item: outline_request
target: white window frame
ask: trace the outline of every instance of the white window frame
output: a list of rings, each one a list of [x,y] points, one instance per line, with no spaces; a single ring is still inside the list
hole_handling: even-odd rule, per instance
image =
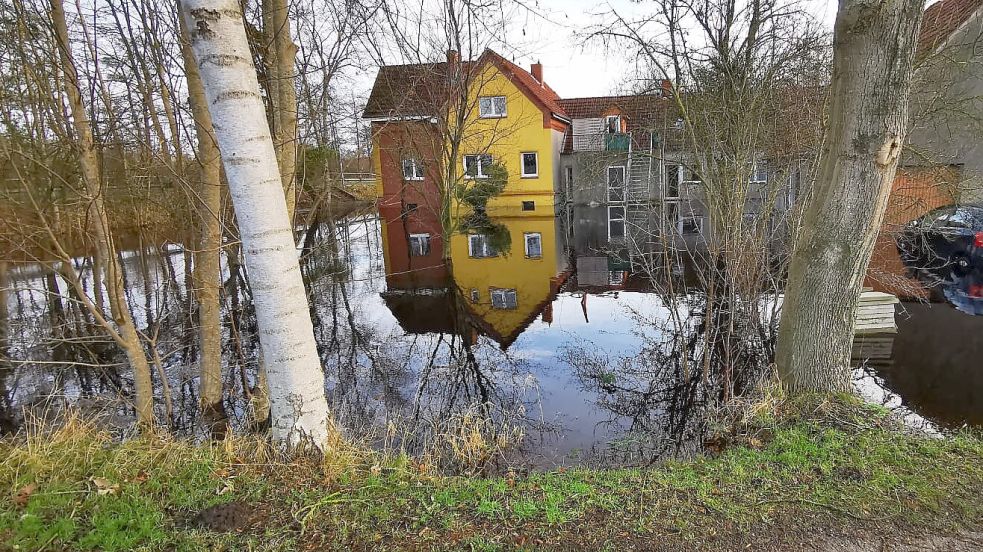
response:
[[[749,184],[763,185],[768,183],[768,177],[767,164],[761,161],[759,161],[752,164],[751,171],[749,178]],[[764,169],[764,179],[758,179],[758,173],[759,169]]]
[[[498,95],[496,96],[480,96],[478,101],[479,107],[479,118],[505,118],[507,115],[507,103],[506,96],[502,95]],[[482,106],[482,100],[489,100],[491,108],[490,111],[485,111]],[[496,106],[498,99],[501,99],[501,104],[502,110],[498,113]]]
[[[608,207],[608,240],[617,239],[625,239],[627,232],[626,214],[625,205],[612,205]],[[622,222],[622,236],[612,237],[611,232],[611,223],[614,221],[618,221]],[[616,218],[612,217],[612,209],[621,209],[622,214],[620,218]]]
[[[614,286],[623,286],[626,276],[626,271],[609,271],[608,281],[609,285]]]
[[[627,187],[627,168],[623,165],[615,165],[613,166],[607,166],[605,170],[607,187],[607,199],[609,203],[623,203],[626,201]],[[611,197],[611,169],[616,169],[620,170],[622,174],[621,187],[621,200],[613,200]]]
[[[525,257],[532,259],[541,259],[543,256],[543,242],[541,233],[537,232],[526,232],[524,235],[524,247]],[[532,237],[538,239],[539,245],[539,255],[534,255],[530,254],[529,241]]]
[[[488,241],[488,236],[483,234],[468,234],[468,249],[469,257],[474,258],[490,258],[495,257],[499,254],[492,249]],[[481,254],[476,255],[475,239],[479,238],[483,240],[482,245],[482,251],[478,252]]]
[[[404,158],[401,162],[401,168],[404,181],[405,180],[420,181],[424,180],[424,167],[423,163],[414,158]],[[407,166],[408,162],[411,168],[411,175],[407,176],[406,170]]]
[[[621,133],[621,115],[609,115],[604,117],[604,127],[605,133]],[[611,129],[610,122],[611,118],[616,120],[616,130],[612,131]]]
[[[518,306],[517,290],[514,288],[500,288],[490,287],[489,292],[492,308],[496,310],[515,310]],[[496,297],[501,297],[501,306],[496,305]],[[509,295],[512,299],[511,307],[509,304]]]
[[[487,178],[490,176],[484,173],[485,164],[484,162],[487,158],[488,165],[494,162],[490,154],[467,154],[462,157],[462,161],[464,172],[464,179]],[[472,157],[476,158],[476,175],[473,176],[468,174],[467,158]]]
[[[471,288],[470,291],[470,299],[472,303],[478,303],[480,300],[480,293],[478,289],[476,288]]]
[[[538,157],[538,152],[521,152],[520,155],[520,174],[521,178],[534,178],[539,176],[538,170],[539,166]],[[525,156],[530,155],[534,156],[536,172],[534,173],[525,173]]]
[[[409,236],[409,246],[410,256],[415,257],[420,257],[429,255],[431,251],[431,245],[430,241],[431,237],[429,233],[420,233],[412,234],[412,232]],[[426,246],[426,251],[419,255],[413,255],[413,241],[415,239],[424,239]]]

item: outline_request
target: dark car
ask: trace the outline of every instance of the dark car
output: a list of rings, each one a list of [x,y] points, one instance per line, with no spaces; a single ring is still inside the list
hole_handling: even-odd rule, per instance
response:
[[[911,275],[929,283],[940,283],[956,278],[960,279],[983,273],[983,205],[961,205],[940,208],[908,223],[897,238],[897,245],[900,255]]]

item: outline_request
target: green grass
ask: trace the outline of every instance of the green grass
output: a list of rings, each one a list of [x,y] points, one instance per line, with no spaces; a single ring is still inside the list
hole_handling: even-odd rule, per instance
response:
[[[939,439],[905,433],[877,408],[840,405],[822,412],[797,410],[757,417],[730,448],[717,456],[638,469],[552,471],[528,475],[481,478],[429,476],[405,456],[387,461],[370,453],[339,450],[321,460],[271,461],[267,450],[246,438],[215,446],[196,446],[182,441],[137,439],[115,444],[109,437],[77,424],[36,438],[0,442],[0,486],[9,497],[0,504],[0,548],[30,550],[367,549],[411,548],[480,550],[566,548],[625,549],[636,543],[670,542],[700,550],[711,541],[787,527],[789,519],[800,532],[819,525],[870,528],[903,526],[910,530],[949,531],[981,525],[983,511],[983,439],[967,433]],[[222,533],[203,530],[190,521],[204,507],[237,500],[256,507],[254,524],[243,532]],[[28,485],[35,486],[28,496],[16,497]]]

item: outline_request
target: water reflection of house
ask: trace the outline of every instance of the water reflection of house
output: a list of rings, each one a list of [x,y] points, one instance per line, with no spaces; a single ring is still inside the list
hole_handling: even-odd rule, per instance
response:
[[[531,322],[541,315],[544,321],[552,322],[552,303],[561,285],[568,275],[566,250],[562,232],[558,232],[559,219],[551,215],[533,217],[525,216],[499,217],[493,220],[507,228],[512,243],[508,252],[497,251],[483,236],[457,234],[452,237],[451,244],[454,281],[486,334],[491,336],[504,347],[508,347]]]
[[[500,251],[482,235],[458,233],[451,237],[451,265],[444,263],[433,241],[425,247],[420,236],[430,233],[430,241],[441,234],[434,229],[437,220],[423,218],[424,211],[383,219],[383,241],[387,287],[381,297],[407,333],[455,333],[473,342],[479,334],[491,337],[505,349],[538,317],[550,323],[552,317],[552,303],[567,274],[566,249],[561,232],[557,232],[558,219],[553,216],[537,216],[500,217],[493,220],[506,228],[512,242],[508,251]]]

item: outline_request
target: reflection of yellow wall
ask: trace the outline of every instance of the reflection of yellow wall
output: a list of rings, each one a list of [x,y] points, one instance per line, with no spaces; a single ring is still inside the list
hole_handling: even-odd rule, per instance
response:
[[[508,170],[509,180],[502,194],[489,200],[488,211],[492,216],[499,214],[540,216],[544,213],[553,213],[554,176],[553,131],[543,126],[544,116],[539,107],[492,63],[487,63],[469,91],[471,105],[470,116],[464,127],[461,154],[489,153]],[[480,96],[506,96],[506,116],[502,118],[481,118],[477,107]],[[536,152],[538,156],[538,177],[521,178],[521,156],[522,152]],[[535,212],[521,212],[522,201],[536,201]],[[456,161],[463,172],[463,157]]]
[[[451,250],[454,278],[466,301],[470,301],[470,289],[479,290],[479,302],[471,304],[471,309],[502,337],[507,337],[520,328],[542,305],[550,296],[550,279],[559,273],[555,220],[552,216],[540,217],[515,217],[494,219],[509,228],[512,244],[509,255],[489,258],[469,258],[468,236],[456,233],[451,240]],[[517,308],[513,310],[492,309],[490,291],[491,287],[517,290]],[[542,258],[525,258],[524,234],[531,232],[541,233],[542,238]]]

